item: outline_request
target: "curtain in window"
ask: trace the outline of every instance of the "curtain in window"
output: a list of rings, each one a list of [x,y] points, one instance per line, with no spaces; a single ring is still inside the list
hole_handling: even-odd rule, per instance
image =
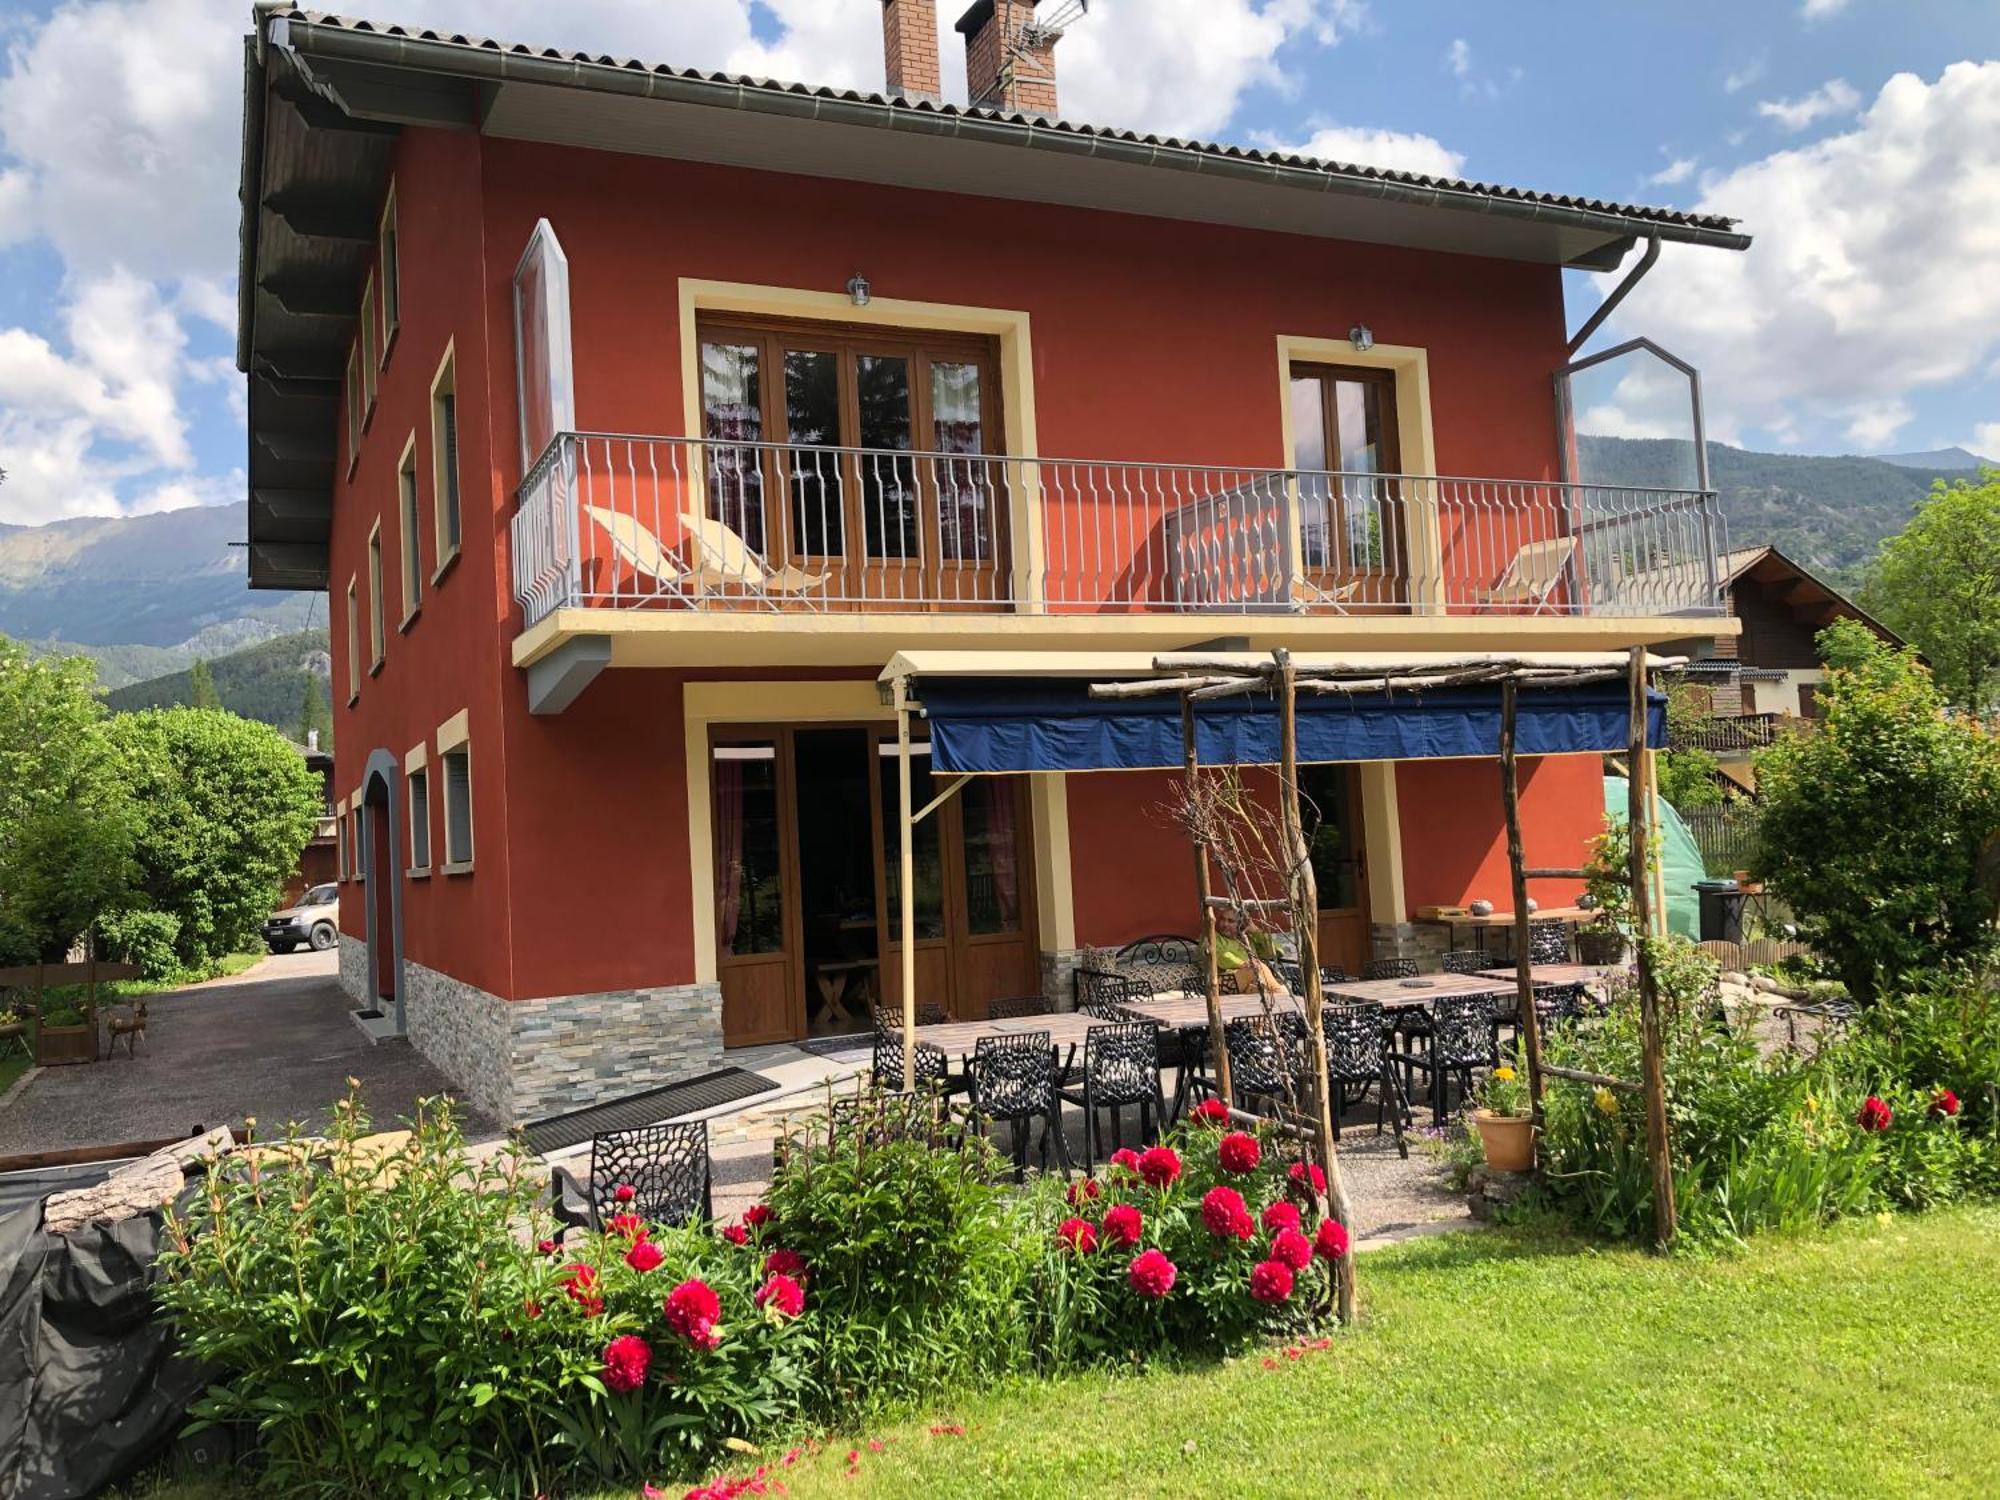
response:
[[[743,895],[743,778],[741,762],[717,758],[712,764],[718,837],[717,855],[721,889],[719,895],[720,940],[723,951],[734,953]]]

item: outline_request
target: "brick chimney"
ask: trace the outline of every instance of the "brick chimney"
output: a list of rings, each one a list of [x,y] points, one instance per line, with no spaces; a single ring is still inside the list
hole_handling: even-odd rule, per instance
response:
[[[1007,112],[1051,116],[1058,114],[1053,48],[1062,33],[1037,27],[1034,18],[1036,0],[976,0],[957,22],[955,29],[965,37],[968,92],[971,105]]]
[[[883,26],[887,93],[913,99],[939,100],[941,96],[941,66],[938,52],[936,0],[883,0]]]

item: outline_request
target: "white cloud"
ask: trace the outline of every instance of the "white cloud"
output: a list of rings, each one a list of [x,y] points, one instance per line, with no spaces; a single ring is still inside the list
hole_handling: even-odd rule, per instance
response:
[[[1807,21],[1815,21],[1829,17],[1846,8],[1850,0],[1802,0],[1800,13]]]
[[[1724,91],[1733,95],[1761,80],[1766,70],[1767,60],[1760,55],[1725,75],[1723,82]]]
[[[1460,177],[1465,158],[1430,135],[1360,127],[1327,125],[1318,127],[1304,142],[1283,142],[1271,137],[1259,137],[1266,149],[1304,155],[1335,162],[1404,171],[1439,177]]]
[[[1461,78],[1469,77],[1473,69],[1472,52],[1469,42],[1463,38],[1455,38],[1448,48],[1445,59],[1445,66],[1455,76]]]
[[[1836,78],[1809,93],[1793,99],[1760,101],[1757,106],[1758,115],[1777,121],[1783,129],[1794,132],[1803,130],[1822,119],[1851,114],[1860,106],[1860,94],[1843,79]]]
[[[1971,441],[1963,445],[1977,456],[2000,461],[2000,422],[1976,423]]]
[[[1879,450],[1889,443],[1914,417],[1914,412],[1908,403],[1900,398],[1893,397],[1857,411],[1851,417],[1845,430],[1846,436],[1864,451]]]
[[[1680,157],[1671,159],[1666,167],[1648,176],[1647,181],[1651,185],[1664,186],[1676,185],[1688,181],[1694,174],[1699,161],[1693,157]]]
[[[1705,368],[1708,402],[1716,430],[1843,432],[1851,441],[1898,430],[1913,394],[1976,376],[2000,354],[2000,240],[1991,227],[2000,217],[2000,62],[1953,64],[1931,83],[1907,73],[1892,77],[1851,130],[1757,160],[1706,182],[1695,210],[1741,217],[1757,241],[1746,254],[1673,246],[1616,318],[1622,330],[1646,333]]]

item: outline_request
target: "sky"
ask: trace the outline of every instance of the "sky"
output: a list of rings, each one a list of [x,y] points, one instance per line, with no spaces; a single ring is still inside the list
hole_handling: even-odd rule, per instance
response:
[[[1337,159],[1733,215],[1758,238],[1747,256],[1673,245],[1592,346],[1643,333],[1702,367],[1711,436],[1766,451],[1898,452],[1957,444],[2000,457],[2000,4],[1993,0],[1246,0],[1095,0],[1056,52],[1064,115],[1096,123],[1307,151]],[[0,470],[0,521],[24,523],[242,499],[244,382],[233,368],[241,52],[249,0],[0,0]],[[829,84],[880,86],[880,0],[367,0],[367,17]],[[1603,430],[1649,433],[1646,392],[1638,382],[1605,393]],[[940,0],[947,93],[964,95],[956,0]],[[1615,279],[1570,272],[1571,322],[1580,323]]]

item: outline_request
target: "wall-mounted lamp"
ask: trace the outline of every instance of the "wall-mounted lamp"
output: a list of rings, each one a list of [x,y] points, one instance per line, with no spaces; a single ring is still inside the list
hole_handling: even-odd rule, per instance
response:
[[[1371,329],[1365,324],[1358,324],[1351,328],[1348,336],[1352,348],[1357,352],[1366,352],[1374,346],[1374,336]]]
[[[866,278],[857,273],[846,282],[846,290],[854,306],[867,306],[871,299],[870,285]]]

